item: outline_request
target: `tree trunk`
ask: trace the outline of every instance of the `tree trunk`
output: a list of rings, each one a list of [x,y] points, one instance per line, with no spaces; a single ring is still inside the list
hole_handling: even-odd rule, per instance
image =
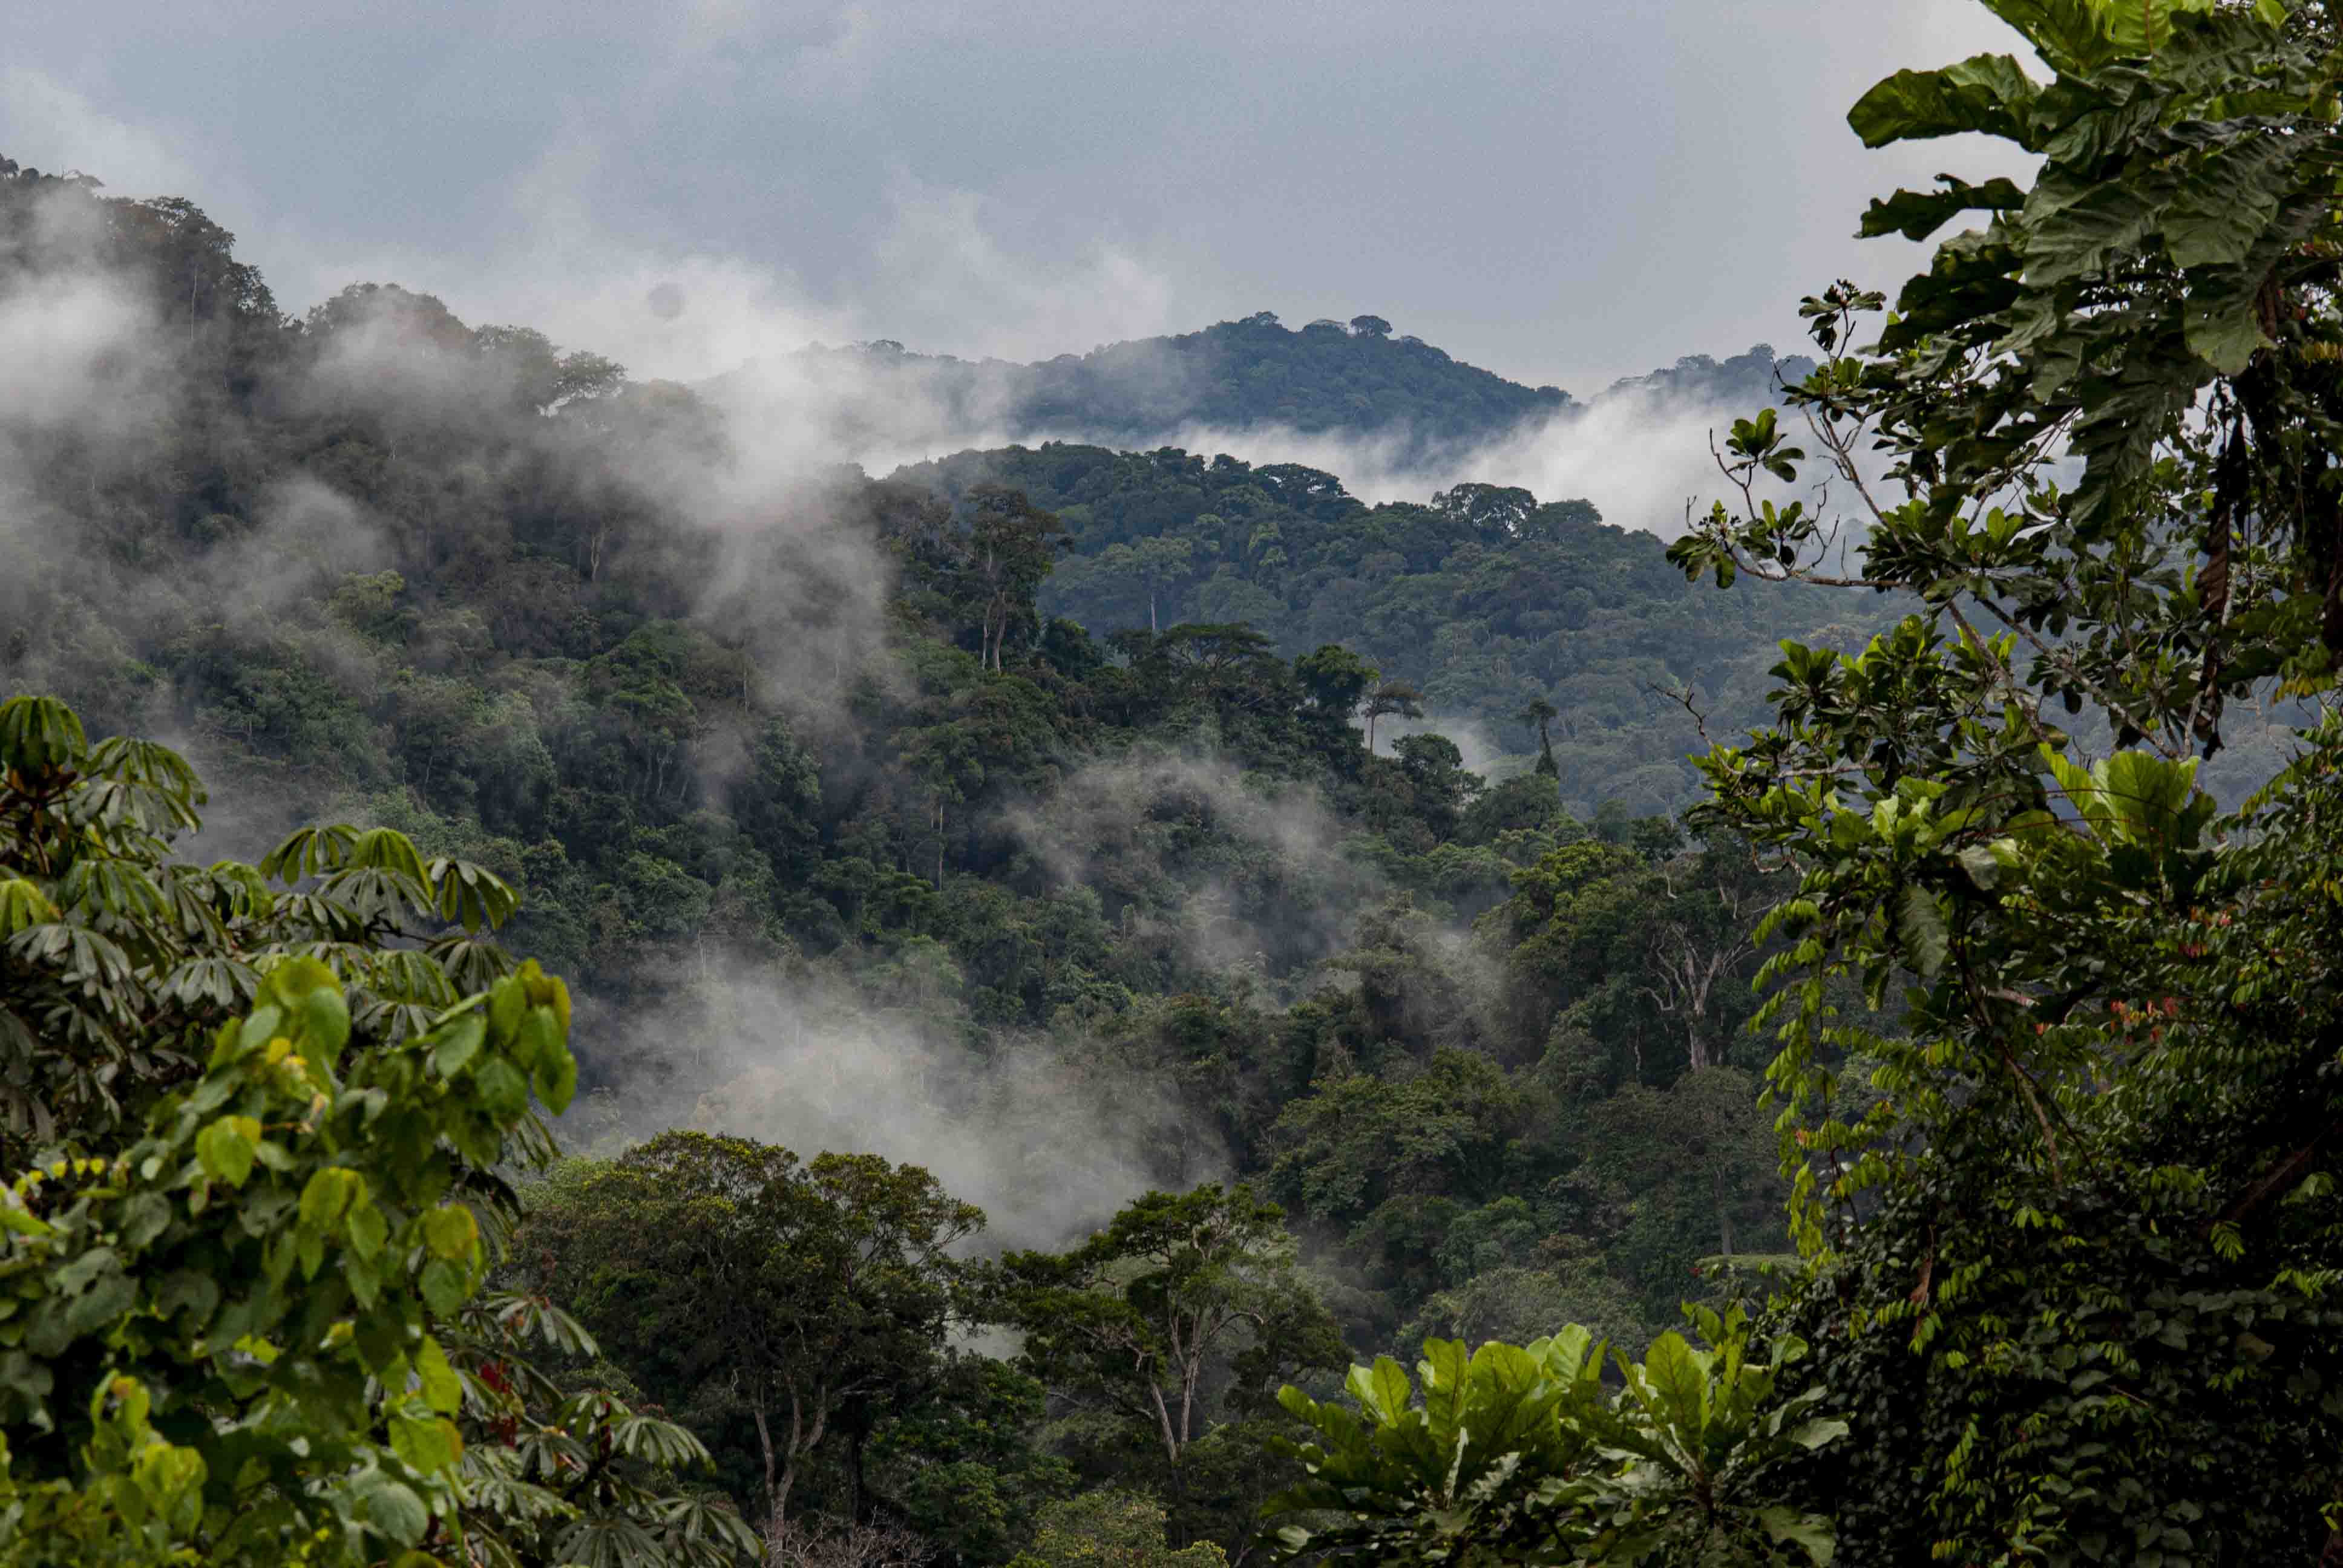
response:
[[[1735,1252],[1730,1212],[1725,1196],[1722,1171],[1712,1170],[1712,1190],[1720,1231],[1721,1254],[1728,1259]]]
[[[780,1568],[780,1544],[785,1520],[786,1487],[779,1479],[764,1399],[759,1394],[751,1400],[751,1410],[760,1445],[767,1510],[767,1560],[771,1568]]]

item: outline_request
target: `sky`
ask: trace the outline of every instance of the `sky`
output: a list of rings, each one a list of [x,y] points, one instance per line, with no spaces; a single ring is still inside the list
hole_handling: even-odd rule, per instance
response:
[[[1844,125],[1845,107],[1889,71],[2023,46],[1975,0],[1815,0],[1785,8],[1731,0],[1191,0],[1172,6],[1112,0],[28,0],[0,70],[0,153],[35,166],[95,173],[117,195],[186,195],[229,229],[292,311],[362,278],[436,293],[467,321],[528,324],[649,374],[694,378],[808,343],[890,337],[923,351],[1031,359],[1271,309],[1290,324],[1372,312],[1475,365],[1584,395],[1686,354],[1801,347],[1795,302],[1841,275],[1890,287],[1921,262],[1916,246],[1851,238],[1865,199],[1950,169],[1972,179],[2013,169],[2006,152],[1952,142],[1866,153]]]

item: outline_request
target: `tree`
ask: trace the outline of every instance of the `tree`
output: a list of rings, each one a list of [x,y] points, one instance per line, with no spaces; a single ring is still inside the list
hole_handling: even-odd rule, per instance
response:
[[[1589,1109],[1586,1164],[1573,1179],[1627,1195],[1628,1233],[1611,1240],[1605,1252],[1621,1273],[1657,1284],[1664,1312],[1694,1289],[1685,1271],[1706,1253],[1731,1259],[1755,1232],[1761,1253],[1778,1252],[1784,1244],[1781,1220],[1785,1191],[1778,1177],[1773,1120],[1758,1104],[1758,1085],[1751,1074],[1733,1067],[1694,1068],[1664,1090],[1633,1084]]]
[[[449,1366],[463,1381],[458,1479],[466,1501],[461,1523],[474,1559],[518,1564],[605,1563],[618,1568],[726,1568],[757,1560],[759,1542],[727,1500],[685,1487],[681,1472],[710,1468],[709,1452],[689,1430],[615,1391],[613,1369],[598,1362],[598,1345],[585,1329],[544,1297],[495,1291],[476,1296],[438,1333]],[[548,1355],[587,1374],[539,1365]]]
[[[1803,307],[1827,361],[1789,394],[1863,537],[1841,553],[1839,518],[1756,490],[1805,471],[1775,409],[1735,423],[1723,457],[1733,496],[1672,550],[1687,573],[1908,592],[1919,608],[1858,653],[1784,645],[1775,724],[1703,761],[1716,799],[1705,813],[1797,869],[1801,887],[1767,922],[1791,944],[1765,967],[1795,1233],[1809,1269],[1788,1315],[1818,1346],[1808,1379],[1845,1406],[1856,1440],[1803,1494],[1838,1498],[1840,1537],[1868,1561],[2173,1553],[2199,1561],[2306,1561],[2343,1549],[2331,1517],[2338,1419],[2310,1390],[2333,1386],[2343,1211],[2321,1167],[2343,1111],[2334,1072],[2343,950],[2331,897],[2343,723],[2302,707],[2279,775],[2226,818],[2198,779],[2237,699],[2329,699],[2343,636],[2336,424],[2338,258],[2331,244],[2336,22],[2324,5],[1996,4],[2054,74],[2046,85],[2006,55],[1889,77],[1849,116],[1869,143],[1976,130],[2042,156],[2029,190],[2006,178],[1874,202],[1864,229],[1923,237],[1967,209],[1990,213],[1986,227],[1948,239],[1867,345],[1883,298],[1839,284]],[[1840,1017],[1835,988],[1858,980],[1874,1008],[1903,990],[1894,1027]]]
[[[1376,688],[1367,698],[1363,710],[1368,723],[1368,750],[1374,751],[1374,722],[1381,717],[1393,716],[1415,719],[1423,717],[1423,693],[1408,681],[1394,679]]]
[[[1186,1450],[1202,1435],[1212,1404],[1237,1414],[1257,1406],[1280,1379],[1305,1369],[1339,1364],[1340,1340],[1324,1308],[1295,1269],[1295,1249],[1277,1205],[1257,1200],[1248,1188],[1205,1184],[1184,1195],[1151,1192],[1129,1203],[1103,1231],[1067,1252],[1017,1251],[1002,1260],[1003,1312],[1025,1337],[1024,1361],[1061,1392],[1111,1410],[1151,1433],[1177,1487]]]
[[[1688,1064],[1695,1072],[1716,1064],[1728,1030],[1720,1028],[1713,1009],[1723,982],[1742,980],[1762,950],[1756,928],[1768,895],[1784,890],[1758,864],[1748,845],[1722,832],[1690,854],[1677,853],[1681,841],[1672,822],[1645,819],[1630,834],[1650,834],[1656,840],[1644,856],[1657,869],[1645,882],[1653,894],[1646,929],[1649,947],[1642,988],[1660,1012],[1679,1018],[1685,1030]],[[1739,1009],[1732,1009],[1726,1016],[1737,1023]]]
[[[982,1225],[981,1211],[949,1197],[925,1171],[867,1155],[822,1154],[805,1163],[786,1148],[677,1129],[555,1188],[532,1215],[523,1241],[552,1251],[556,1278],[578,1304],[581,1317],[633,1365],[679,1397],[714,1393],[745,1412],[756,1428],[767,1543],[781,1539],[789,1523],[791,1495],[808,1462],[850,1404],[918,1375],[938,1354],[956,1306],[961,1270],[950,1249]]]
[[[1064,1461],[1042,1446],[1048,1395],[1041,1382],[991,1357],[964,1352],[948,1355],[933,1377],[909,1385],[881,1406],[868,1447],[868,1500],[874,1513],[907,1523],[928,1552],[944,1551],[964,1563],[1001,1563],[1032,1536],[1039,1512],[1071,1487],[1071,1472]]]
[[[1101,566],[1128,574],[1142,587],[1147,605],[1149,631],[1159,631],[1158,596],[1195,575],[1193,539],[1160,537],[1111,547],[1101,558]]]
[[[1174,1551],[1166,1541],[1164,1508],[1146,1497],[1105,1488],[1048,1504],[1042,1511],[1032,1544],[1011,1562],[1010,1568],[1225,1568],[1228,1558],[1218,1545],[1205,1542]]]
[[[1064,530],[1055,516],[1035,509],[1021,493],[985,486],[972,494],[963,569],[980,605],[981,654],[996,672],[1002,668],[1002,647],[1012,625],[1038,626],[1033,597],[1048,576]]]
[[[1541,695],[1532,699],[1516,716],[1517,721],[1535,729],[1539,745],[1539,758],[1534,769],[1538,774],[1551,778],[1558,777],[1558,769],[1554,757],[1548,726],[1560,713],[1560,709]]]
[[[11,879],[0,886],[11,933],[0,998],[56,1092],[20,1137],[66,1140],[71,1153],[8,1166],[0,1224],[16,1306],[0,1332],[0,1418],[17,1441],[0,1448],[0,1563],[368,1563],[419,1544],[468,1543],[487,1562],[724,1564],[754,1543],[736,1518],[679,1493],[679,1471],[708,1461],[695,1439],[590,1381],[559,1387],[530,1360],[532,1346],[590,1360],[593,1342],[547,1302],[476,1292],[518,1211],[505,1171],[549,1158],[553,1145],[531,1100],[558,1113],[576,1088],[565,987],[468,934],[415,948],[416,920],[439,915],[470,930],[514,911],[511,890],[476,866],[422,859],[399,833],[338,827],[298,831],[256,868],[223,861],[200,870],[166,859],[206,796],[182,759],[126,738],[87,746],[75,714],[51,699],[18,698],[0,708]],[[117,1050],[92,1063],[66,1041]],[[271,893],[269,876],[314,890]]]
[[[1437,839],[1453,838],[1466,803],[1484,787],[1481,777],[1463,770],[1461,749],[1444,736],[1429,733],[1402,737],[1393,748],[1402,775],[1410,788],[1415,815]]]
[[[1346,648],[1334,644],[1326,644],[1294,660],[1293,672],[1314,706],[1320,710],[1336,715],[1346,723],[1370,689],[1379,679],[1380,670]]]

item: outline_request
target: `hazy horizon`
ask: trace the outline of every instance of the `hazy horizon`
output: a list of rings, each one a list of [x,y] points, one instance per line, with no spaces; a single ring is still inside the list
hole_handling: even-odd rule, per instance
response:
[[[1712,1],[1475,6],[1428,29],[1412,6],[1218,6],[1112,18],[1065,6],[699,4],[666,12],[588,3],[548,20],[516,4],[373,9],[334,1],[293,15],[234,0],[166,5],[124,0],[52,15],[0,71],[0,152],[42,168],[94,173],[116,195],[186,195],[228,228],[293,311],[362,278],[436,294],[466,320],[525,322],[649,375],[694,378],[808,343],[894,338],[920,352],[1033,360],[1272,309],[1290,324],[1369,313],[1509,378],[1586,395],[1694,352],[1731,355],[1762,340],[1796,351],[1795,299],[1842,274],[1885,284],[1913,270],[1916,246],[1851,239],[1864,194],[1983,167],[1966,146],[1863,151],[1842,121],[1846,106],[1879,75],[2018,42],[1977,7],[1944,0],[1881,7],[1838,0],[1775,18]],[[664,282],[685,307],[662,317],[645,301]]]

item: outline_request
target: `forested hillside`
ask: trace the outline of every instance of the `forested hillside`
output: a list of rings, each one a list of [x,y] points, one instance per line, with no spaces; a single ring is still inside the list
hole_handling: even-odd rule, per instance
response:
[[[891,340],[801,350],[777,363],[752,364],[714,378],[700,390],[719,403],[755,400],[760,386],[789,385],[795,416],[818,421],[838,451],[860,451],[881,435],[937,447],[980,431],[1011,440],[1091,440],[1112,447],[1153,447],[1190,431],[1344,437],[1375,441],[1383,459],[1407,469],[1467,466],[1480,449],[1546,427],[1564,427],[1592,405],[1555,387],[1529,387],[1465,363],[1371,315],[1291,328],[1268,310],[1191,333],[1121,342],[1032,364],[921,354]],[[1736,411],[1811,371],[1813,361],[1760,346],[1720,362],[1707,355],[1684,356],[1669,367],[1617,383],[1591,400],[1633,397],[1672,410]]]
[[[1869,145],[1968,134],[2008,141],[2038,169],[1873,203],[1862,231],[1921,239],[1976,211],[1895,301],[1841,281],[1800,305],[1821,362],[1719,434],[1716,497],[1672,542],[1604,525],[1600,503],[1473,483],[1372,508],[1314,468],[1061,443],[966,451],[885,477],[790,458],[744,403],[369,282],[292,316],[197,207],[0,166],[0,1565],[1192,1567],[1257,1563],[1646,1565],[2333,1562],[2343,1481],[2343,250],[2331,243],[2343,28],[2315,2],[1991,5],[2035,52],[1888,77],[1849,116]],[[1141,423],[1172,406],[1456,442],[1558,407],[1360,320],[1289,332],[1262,318],[1025,370],[905,359],[903,389],[995,377]],[[1664,371],[1620,397],[1763,387],[1771,350]],[[1171,403],[1114,402],[1151,374]]]
[[[1779,1248],[1779,1181],[1740,1035],[1765,875],[1732,839],[1687,840],[1669,813],[1687,793],[1684,712],[1656,687],[1752,707],[1773,625],[1744,606],[1710,623],[1656,541],[1511,492],[1459,491],[1426,507],[1362,508],[1328,476],[1078,448],[974,457],[894,479],[758,470],[753,441],[694,396],[518,327],[464,324],[430,296],[364,284],[291,317],[199,210],[17,172],[5,188],[9,297],[83,311],[90,338],[58,347],[50,394],[7,407],[6,681],[70,701],[94,734],[160,736],[190,752],[221,800],[206,813],[205,851],[255,855],[300,820],[379,825],[500,876],[521,901],[500,940],[574,980],[583,1098],[564,1136],[605,1153],[672,1126],[915,1161],[989,1214],[988,1249],[1073,1242],[1146,1191],[1242,1179],[1285,1208],[1248,1246],[1302,1244],[1311,1312],[1363,1352],[1438,1331],[1516,1334],[1574,1315],[1635,1343],[1669,1320],[1705,1253]],[[1265,1430],[1235,1421],[1189,1454],[1126,1448],[1111,1423],[1031,1430],[997,1465],[1072,1464],[1071,1477],[1182,1494],[1174,1533],[1242,1543]],[[1165,585],[1151,622],[1099,552],[1187,546],[1244,568]],[[1472,773],[1424,710],[1461,709],[1517,755],[1507,778]],[[1212,1395],[1214,1419],[1241,1415],[1271,1378],[1341,1355],[1324,1335]],[[708,1391],[701,1431],[727,1466],[749,1465],[747,1411]],[[821,1511],[867,1483],[820,1446],[799,1497]],[[658,1398],[693,1410],[689,1372],[628,1362]],[[1022,1363],[1061,1406],[1080,1379],[1037,1351]],[[1332,605],[1301,634],[1268,583]],[[18,1088],[16,1150],[40,1144],[35,1094]],[[872,1415],[871,1443],[899,1443],[909,1414]],[[1458,601],[1482,607],[1444,641],[1433,628]]]
[[[1796,585],[1771,585],[1729,598],[1687,585],[1652,535],[1606,526],[1590,500],[1541,501],[1526,490],[1468,483],[1416,503],[1367,507],[1345,493],[1340,477],[1292,464],[1252,466],[1232,457],[1056,446],[966,453],[896,474],[954,498],[984,483],[1011,486],[1055,514],[1067,530],[1066,555],[1041,588],[1041,609],[1098,629],[1242,621],[1267,634],[1289,658],[1338,642],[1416,691],[1433,724],[1519,769],[1539,755],[1535,706],[1555,709],[1544,728],[1565,801],[1583,817],[1610,800],[1638,814],[1670,814],[1697,796],[1702,722],[1721,737],[1760,722],[1779,638],[1856,646],[1887,618],[1884,610]]]

